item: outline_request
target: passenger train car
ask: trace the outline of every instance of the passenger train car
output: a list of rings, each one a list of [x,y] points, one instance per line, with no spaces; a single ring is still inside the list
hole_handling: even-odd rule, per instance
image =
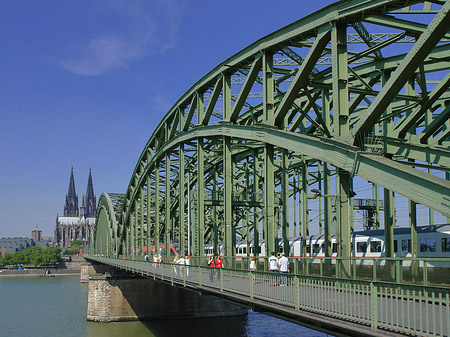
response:
[[[419,258],[450,258],[450,224],[438,225],[417,227],[417,253]],[[352,251],[351,256],[358,258],[373,258],[384,257],[386,252],[384,238],[384,230],[370,230],[355,232],[352,235]],[[410,228],[394,228],[394,256],[398,257],[411,258],[411,232]],[[306,256],[318,258],[325,257],[325,240],[324,235],[313,235],[306,238]],[[302,257],[302,237],[295,237],[290,239],[290,250],[288,255],[291,257]],[[250,256],[254,255],[254,248],[253,241],[250,242],[250,251],[247,252],[247,241],[241,241],[237,243],[236,252],[236,256],[241,257]],[[337,246],[334,234],[331,239],[332,243],[332,257],[337,257]],[[264,240],[260,240],[260,256],[265,257],[265,245]],[[212,245],[205,245],[205,254],[212,254]],[[281,253],[283,249],[282,240],[280,238],[278,244]]]

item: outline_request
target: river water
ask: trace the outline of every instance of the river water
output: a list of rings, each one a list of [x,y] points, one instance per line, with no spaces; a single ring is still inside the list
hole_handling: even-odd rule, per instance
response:
[[[162,320],[142,322],[110,323],[102,323],[90,322],[86,321],[87,303],[87,284],[81,284],[79,276],[61,276],[52,278],[20,277],[0,278],[0,336],[5,337],[21,336],[26,337],[54,336],[75,337],[88,336],[103,337],[172,336],[176,337],[195,336],[221,337],[230,336],[296,336],[323,337],[328,335],[307,328],[262,314],[249,311],[247,316],[237,317],[179,320]]]

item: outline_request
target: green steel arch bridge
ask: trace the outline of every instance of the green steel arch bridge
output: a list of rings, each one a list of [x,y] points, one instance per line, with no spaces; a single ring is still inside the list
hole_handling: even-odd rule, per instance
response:
[[[99,201],[96,229],[90,242],[90,253],[102,256],[140,272],[144,270],[124,264],[141,259],[155,247],[174,245],[178,252],[190,254],[191,268],[204,265],[205,245],[224,255],[225,266],[230,272],[248,268],[236,255],[236,241],[248,243],[244,255],[269,256],[272,251],[290,251],[289,240],[296,235],[305,241],[315,220],[320,222],[320,230],[325,240],[323,253],[334,275],[326,275],[326,262],[320,276],[334,276],[333,282],[355,279],[351,255],[355,213],[358,209],[366,215],[365,229],[384,228],[386,259],[394,258],[394,235],[396,202],[401,195],[408,208],[413,258],[417,257],[418,207],[424,207],[430,212],[430,225],[436,212],[449,222],[450,215],[450,11],[450,1],[370,0],[348,0],[334,3],[260,39],[218,65],[189,88],[163,117],[146,144],[132,174],[126,194],[103,193]],[[372,301],[369,322],[374,332],[382,324]],[[372,188],[372,198],[365,200],[358,198],[358,185],[363,183]],[[444,321],[450,321],[448,293],[439,293],[443,301]],[[336,238],[338,260],[332,261],[332,235]],[[394,280],[398,280],[395,262],[386,264]],[[314,219],[310,206],[315,201],[320,210]],[[450,328],[441,324],[438,335],[448,335]],[[389,329],[397,330],[393,320],[387,318]],[[296,265],[296,275],[309,270]],[[170,250],[165,248],[165,262],[170,260]],[[293,308],[299,310],[304,307],[294,301]],[[302,257],[307,256],[305,243],[302,247]],[[255,298],[249,287],[248,301]],[[370,283],[367,293],[377,285]],[[186,285],[186,277],[177,280]],[[263,241],[264,252],[258,249]],[[400,290],[406,299],[407,290]],[[202,286],[201,277],[195,285]],[[158,273],[167,279],[169,274]]]

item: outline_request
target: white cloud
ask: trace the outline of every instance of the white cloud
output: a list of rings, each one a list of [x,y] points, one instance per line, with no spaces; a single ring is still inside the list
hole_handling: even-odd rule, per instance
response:
[[[119,1],[103,1],[104,10],[96,16],[104,15],[99,20],[108,24],[101,25],[103,31],[96,30],[92,33],[93,37],[72,44],[70,48],[70,55],[60,61],[61,66],[68,71],[81,75],[90,76],[100,75],[112,69],[125,68],[132,62],[155,53],[160,53],[176,46],[177,37],[181,15],[180,7],[176,0],[170,0],[160,1],[156,0],[146,1],[138,0]]]

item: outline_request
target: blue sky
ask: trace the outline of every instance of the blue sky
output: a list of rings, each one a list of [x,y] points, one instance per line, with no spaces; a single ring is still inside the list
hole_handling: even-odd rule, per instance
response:
[[[0,6],[0,68],[0,236],[30,236],[37,223],[45,236],[53,236],[57,213],[62,214],[72,165],[74,169],[77,192],[81,203],[81,194],[86,191],[89,168],[92,168],[94,188],[98,198],[102,192],[125,192],[137,159],[156,125],[174,102],[194,83],[219,63],[258,39],[327,5],[333,1],[257,1],[141,0],[80,0],[76,1],[44,0],[39,1],[26,0],[22,1],[1,1]]]

